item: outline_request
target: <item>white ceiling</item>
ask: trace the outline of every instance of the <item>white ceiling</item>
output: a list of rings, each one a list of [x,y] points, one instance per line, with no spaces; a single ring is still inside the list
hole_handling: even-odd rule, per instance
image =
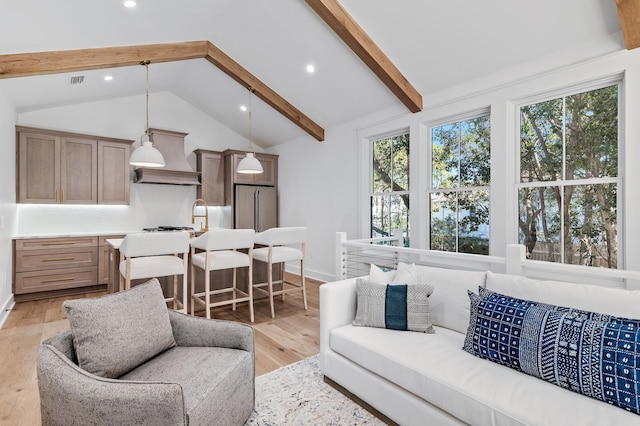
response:
[[[303,0],[138,0],[135,9],[124,9],[122,0],[12,0],[0,2],[0,54],[209,40],[314,121],[326,129],[371,113],[402,105],[391,93],[313,11]],[[479,77],[533,62],[539,58],[612,38],[621,31],[614,0],[540,0],[533,2],[518,0],[448,0],[439,2],[420,0],[341,0],[342,4],[422,95],[425,107],[429,105],[429,95]],[[71,104],[145,94],[145,72],[142,66],[0,80],[0,86],[19,112]],[[247,116],[239,111],[239,105],[248,103],[249,95],[246,90],[204,59],[153,64],[150,68],[151,91],[170,91],[240,134],[248,136]],[[265,148],[305,135],[303,131],[253,96],[253,130],[255,143]],[[72,86],[68,83],[70,75],[85,75],[84,84]],[[317,68],[313,75],[304,71],[309,62]],[[115,77],[109,83],[102,79],[107,73]],[[620,35],[616,49],[625,48]]]

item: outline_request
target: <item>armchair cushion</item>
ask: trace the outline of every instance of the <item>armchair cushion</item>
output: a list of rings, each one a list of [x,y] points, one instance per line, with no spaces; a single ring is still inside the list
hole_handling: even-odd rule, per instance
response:
[[[82,299],[65,301],[63,305],[70,323],[75,351],[79,365],[82,369],[96,375],[108,378],[117,378],[162,352],[176,345],[163,294],[159,283],[155,278],[129,290],[94,299]]]

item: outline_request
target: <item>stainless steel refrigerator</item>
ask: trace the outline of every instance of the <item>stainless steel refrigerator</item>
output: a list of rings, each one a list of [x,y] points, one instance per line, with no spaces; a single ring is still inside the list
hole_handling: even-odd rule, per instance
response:
[[[278,226],[278,214],[277,191],[275,187],[267,186],[235,185],[235,192],[234,221],[236,229],[253,229],[259,232],[271,228]]]

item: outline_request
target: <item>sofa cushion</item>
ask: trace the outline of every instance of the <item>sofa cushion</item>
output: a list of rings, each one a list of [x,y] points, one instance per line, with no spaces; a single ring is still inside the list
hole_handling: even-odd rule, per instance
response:
[[[415,269],[417,282],[431,284],[434,288],[433,293],[429,299],[432,323],[438,326],[445,327],[462,333],[466,333],[469,321],[469,299],[467,294],[468,290],[476,291],[479,286],[485,287],[485,271],[466,271],[417,265]]]
[[[357,303],[357,310],[353,325],[362,326],[378,327],[399,330],[432,333],[434,332],[430,318],[429,305],[429,297],[433,291],[433,286],[422,284],[407,285],[395,284],[384,285],[369,282],[359,278],[356,283]]]
[[[242,424],[249,417],[254,406],[253,383],[254,379],[252,354],[243,350],[211,347],[184,347],[178,346],[164,352],[146,363],[120,377],[120,380],[126,380],[150,382],[177,383],[182,387],[185,407],[189,425],[202,425],[219,424],[223,425]],[[234,405],[235,409],[229,409],[230,404]]]
[[[173,334],[162,290],[158,281],[154,278],[146,283],[136,286],[129,290],[93,299],[80,299],[64,301],[63,305],[69,322],[79,366],[86,371],[106,378],[116,378],[176,344]]]
[[[607,315],[542,304],[481,289],[481,295],[469,294],[471,301],[471,311],[469,328],[465,339],[464,350],[474,355],[515,369],[547,381],[556,385],[640,414],[640,379],[635,377],[636,367],[640,360],[640,320],[611,318],[614,322],[602,321]]]
[[[524,277],[487,272],[486,288],[495,292],[523,299],[536,301],[553,305],[568,306],[583,310],[608,314],[620,317],[635,318],[640,318],[640,290],[630,290],[610,288],[594,285],[580,284],[556,281],[537,280]]]
[[[436,333],[432,335],[417,333],[398,333],[392,330],[346,325],[332,330],[330,337],[330,348],[360,366],[440,408],[466,424],[487,425],[554,425],[559,424],[624,426],[638,422],[638,416],[610,405],[567,390],[509,368],[477,358],[460,349],[465,335],[448,329],[436,327]]]
[[[370,270],[369,281],[376,284],[405,284],[409,285],[416,284],[415,264],[408,264],[400,262],[395,270],[384,271],[381,268],[374,264],[370,264]]]

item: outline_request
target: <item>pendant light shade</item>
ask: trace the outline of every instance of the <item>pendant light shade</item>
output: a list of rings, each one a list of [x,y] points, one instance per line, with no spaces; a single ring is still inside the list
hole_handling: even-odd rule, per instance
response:
[[[249,146],[245,152],[245,156],[239,163],[237,169],[237,173],[246,174],[258,174],[263,173],[263,168],[259,160],[255,157],[255,153],[253,148],[252,137],[252,119],[251,96],[252,91],[253,93],[253,88],[249,88],[249,107],[248,111],[249,135]]]
[[[140,167],[157,168],[165,166],[165,161],[159,150],[154,147],[149,128],[149,73],[148,66],[150,61],[146,60],[141,62],[140,64],[145,66],[146,70],[146,128],[145,133],[141,138],[140,147],[134,150],[129,159],[129,164],[133,166]]]
[[[263,168],[259,160],[255,156],[253,152],[247,152],[245,157],[239,162],[237,170],[238,173],[249,174],[258,174],[263,173]]]

